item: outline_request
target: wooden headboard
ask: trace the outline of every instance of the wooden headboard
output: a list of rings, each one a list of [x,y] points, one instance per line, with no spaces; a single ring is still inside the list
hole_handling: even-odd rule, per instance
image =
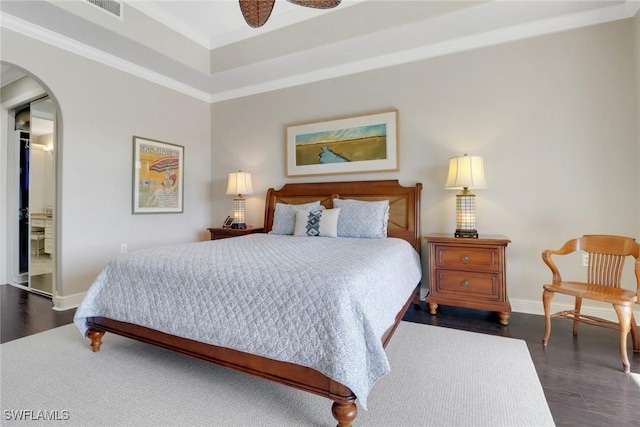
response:
[[[301,204],[319,200],[327,209],[332,208],[334,198],[370,201],[389,200],[390,208],[388,227],[388,236],[401,238],[409,242],[419,254],[421,245],[420,236],[420,202],[422,183],[417,183],[411,187],[402,187],[397,180],[330,182],[285,184],[279,191],[271,188],[267,191],[265,207],[265,218],[264,222],[265,232],[271,231],[273,224],[274,212],[276,203],[293,204]]]

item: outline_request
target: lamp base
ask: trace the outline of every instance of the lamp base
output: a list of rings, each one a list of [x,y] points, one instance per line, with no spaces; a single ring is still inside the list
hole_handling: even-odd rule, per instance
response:
[[[454,232],[454,237],[459,238],[478,238],[479,236],[477,230],[474,229],[470,230],[460,229],[456,229],[455,234]]]
[[[231,226],[232,229],[246,229],[247,227],[245,223],[233,223]]]

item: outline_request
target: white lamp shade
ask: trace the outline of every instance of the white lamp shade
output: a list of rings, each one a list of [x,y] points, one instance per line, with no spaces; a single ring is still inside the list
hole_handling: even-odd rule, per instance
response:
[[[450,158],[448,177],[446,182],[445,189],[481,188],[487,188],[486,180],[483,167],[483,158],[478,156],[468,156],[466,155]]]
[[[230,173],[228,177],[228,184],[226,192],[227,195],[248,195],[253,194],[253,190],[251,177],[251,173],[240,172]]]

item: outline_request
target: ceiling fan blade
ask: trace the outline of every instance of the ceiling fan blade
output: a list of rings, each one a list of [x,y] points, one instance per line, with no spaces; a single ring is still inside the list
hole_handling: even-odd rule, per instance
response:
[[[328,9],[333,8],[337,6],[341,3],[341,0],[286,0],[291,3],[302,6],[320,9]]]
[[[254,28],[260,27],[266,23],[274,7],[275,0],[239,0],[240,8],[243,16],[248,25]]]

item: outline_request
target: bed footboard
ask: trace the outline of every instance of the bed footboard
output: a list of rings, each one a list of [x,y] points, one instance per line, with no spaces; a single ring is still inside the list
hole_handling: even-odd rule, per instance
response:
[[[230,349],[175,336],[141,326],[102,317],[94,317],[87,320],[89,328],[87,335],[90,339],[93,352],[100,351],[103,335],[108,332],[165,348],[222,366],[322,396],[333,400],[332,415],[338,422],[338,427],[350,427],[357,416],[356,396],[349,388],[333,380],[313,369],[291,363],[279,361]],[[382,341],[384,347],[388,343],[408,308],[412,303],[415,295],[411,295],[396,317],[394,324],[383,334]]]

